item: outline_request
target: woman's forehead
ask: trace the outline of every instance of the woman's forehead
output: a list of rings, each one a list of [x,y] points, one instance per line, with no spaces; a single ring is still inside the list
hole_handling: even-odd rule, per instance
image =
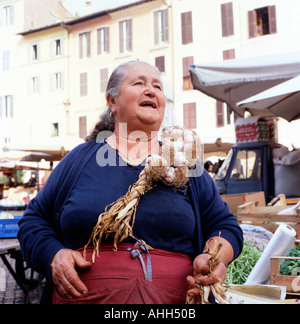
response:
[[[142,63],[136,63],[138,64],[130,65],[127,68],[127,77],[132,78],[140,77],[141,78],[150,78],[155,80],[156,81],[161,82],[159,73],[158,72],[155,68],[150,65]]]

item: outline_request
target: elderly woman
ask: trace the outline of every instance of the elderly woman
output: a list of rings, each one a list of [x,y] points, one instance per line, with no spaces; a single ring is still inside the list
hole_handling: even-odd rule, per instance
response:
[[[20,222],[18,236],[25,260],[35,269],[47,277],[47,286],[41,302],[49,303],[185,303],[188,286],[195,287],[195,275],[203,274],[196,281],[204,286],[218,281],[215,276],[207,276],[209,256],[206,251],[213,248],[214,242],[211,238],[217,238],[222,244],[220,255],[220,262],[214,271],[215,275],[224,280],[226,276],[226,266],[241,253],[243,240],[241,231],[235,219],[220,197],[210,176],[204,171],[201,176],[190,179],[186,190],[177,190],[161,181],[141,198],[136,211],[133,233],[138,243],[131,237],[124,240],[114,251],[111,237],[103,237],[99,255],[91,262],[91,249],[87,248],[87,258],[83,258],[82,249],[88,241],[100,214],[127,192],[128,188],[136,181],[144,167],[146,158],[150,155],[159,153],[160,145],[157,135],[163,120],[165,107],[165,97],[159,73],[156,68],[144,62],[134,61],[118,66],[112,74],[108,83],[106,96],[108,109],[84,144],[77,147],[68,154],[53,171],[41,192],[31,201]],[[190,289],[190,295],[197,294],[196,290]],[[153,247],[150,251],[147,246]]]

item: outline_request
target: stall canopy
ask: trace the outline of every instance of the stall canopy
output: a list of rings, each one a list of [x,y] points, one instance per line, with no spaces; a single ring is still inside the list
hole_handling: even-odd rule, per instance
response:
[[[34,154],[42,156],[40,158],[49,161],[58,161],[62,159],[68,152],[78,145],[84,142],[83,140],[77,137],[71,136],[58,136],[60,137],[55,137],[43,141],[25,142],[20,142],[11,144],[6,147],[7,150],[19,150],[23,151],[32,152],[31,156],[33,157]]]
[[[268,112],[281,117],[289,121],[300,119],[300,75],[299,77],[294,78],[269,89],[260,93],[241,102],[237,103],[237,108],[246,108],[254,115],[260,115],[262,111]]]
[[[190,65],[189,70],[194,88],[215,99],[226,103],[239,115],[243,117],[246,107],[236,107],[237,103],[286,81],[300,75],[300,52],[294,52],[275,55],[254,57],[242,59],[229,60],[208,64]],[[268,110],[262,110],[260,115],[264,117],[271,116],[275,116]]]

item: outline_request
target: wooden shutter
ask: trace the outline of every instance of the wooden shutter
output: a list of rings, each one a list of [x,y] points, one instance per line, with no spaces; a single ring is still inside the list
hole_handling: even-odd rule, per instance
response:
[[[83,34],[80,34],[79,37],[79,58],[82,59],[83,57]]]
[[[223,127],[224,125],[224,106],[222,102],[218,101],[217,100],[216,107],[216,115],[217,123],[217,127]]]
[[[256,13],[254,9],[253,11],[249,11],[248,14],[248,18],[249,34],[249,38],[253,38],[256,37]]]
[[[231,50],[227,50],[223,51],[223,60],[235,59],[235,49],[229,49]]]
[[[165,72],[165,57],[163,56],[159,56],[161,57],[156,57],[155,60],[155,65],[159,70],[161,72]]]
[[[86,41],[87,45],[86,52],[86,56],[89,57],[91,56],[91,34],[92,33],[88,32],[86,34]]]
[[[190,72],[188,70],[189,66],[193,64],[194,64],[194,57],[192,56],[188,57],[183,58],[183,90],[188,90],[193,89],[193,87],[190,76]]]
[[[164,10],[163,12],[164,18],[164,40],[165,42],[169,42],[169,23],[168,14],[168,10]]]
[[[87,135],[87,117],[85,116],[81,116],[83,117],[79,117],[79,137],[81,138],[85,138]]]
[[[184,128],[189,129],[196,129],[197,127],[196,108],[196,103],[189,103],[183,105],[183,114]]]
[[[101,28],[97,30],[97,54],[100,55],[102,54],[101,43]]]
[[[154,43],[156,46],[159,42],[159,27],[158,20],[159,12],[154,12]]]
[[[128,51],[132,51],[132,21],[131,19],[127,21],[128,27],[127,33],[128,31],[127,38],[127,49]]]
[[[110,44],[109,31],[110,31],[108,26],[107,28],[106,26],[105,31],[105,51],[108,53],[110,50]]]
[[[182,44],[188,44],[193,42],[193,37],[192,18],[192,12],[190,11],[191,12],[186,12],[181,14],[182,40]]]
[[[103,93],[106,91],[107,84],[108,80],[108,70],[106,67],[105,69],[101,69],[100,72],[100,92]]]
[[[124,51],[124,47],[123,32],[123,22],[119,22],[119,49],[120,53],[123,53]]]
[[[223,37],[227,37],[233,35],[234,35],[234,21],[233,10],[233,6],[232,2],[224,4],[221,5],[222,23],[222,35]]]
[[[80,94],[81,98],[83,96],[87,96],[87,73],[81,73],[80,76]]]
[[[277,32],[277,27],[276,10],[276,6],[274,5],[275,6],[270,6],[268,7],[269,19],[269,26],[270,34],[276,34]]]

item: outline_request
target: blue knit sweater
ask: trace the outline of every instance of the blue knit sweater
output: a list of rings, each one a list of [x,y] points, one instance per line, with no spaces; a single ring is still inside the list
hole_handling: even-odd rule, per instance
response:
[[[63,248],[78,249],[86,244],[99,216],[107,205],[115,201],[126,193],[130,185],[136,182],[143,167],[125,165],[115,150],[103,141],[98,144],[95,140],[78,146],[67,155],[52,172],[44,187],[30,203],[19,223],[18,237],[23,255],[26,261],[37,271],[42,273],[51,281],[51,275],[49,265],[56,252]],[[194,257],[202,251],[207,240],[211,237],[220,235],[230,242],[234,250],[235,258],[240,254],[243,244],[243,237],[242,232],[235,218],[230,212],[228,206],[220,197],[212,179],[202,168],[199,176],[190,178],[187,191],[175,190],[171,187],[161,184],[152,189],[142,197],[138,206],[134,228],[134,235],[153,247],[166,250],[187,253]],[[115,157],[117,166],[100,166],[97,162],[103,152],[103,148]]]

